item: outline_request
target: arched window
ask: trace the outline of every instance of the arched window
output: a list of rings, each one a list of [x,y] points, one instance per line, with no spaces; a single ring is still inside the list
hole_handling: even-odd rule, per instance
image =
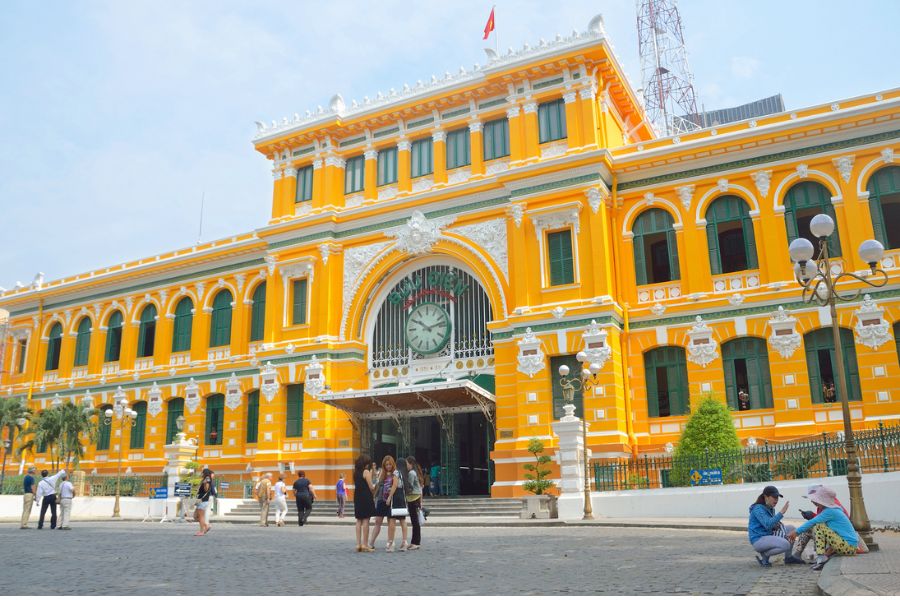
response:
[[[805,181],[796,184],[789,189],[784,200],[785,213],[784,214],[789,243],[800,237],[806,238],[818,249],[818,241],[812,234],[810,230],[810,223],[813,217],[819,214],[826,214],[836,221],[835,213],[831,200],[831,194],[825,186],[820,183],[812,181]],[[841,256],[841,248],[837,225],[834,232],[829,238],[828,252],[831,257]]]
[[[868,187],[870,211],[876,238],[888,249],[900,248],[900,166],[888,166],[877,171],[868,182]]]
[[[174,441],[175,437],[178,432],[177,421],[178,417],[184,416],[184,398],[173,398],[168,401],[167,406],[166,444],[170,444]]]
[[[74,366],[83,366],[88,364],[92,324],[89,317],[84,317],[79,323],[77,329],[75,349]]]
[[[262,282],[256,288],[252,296],[251,320],[250,341],[259,341],[264,338],[265,324],[266,283]]]
[[[137,414],[134,421],[134,424],[131,430],[130,445],[130,449],[140,449],[144,448],[145,440],[146,423],[147,413],[147,401],[139,401],[133,405],[133,409]]]
[[[105,411],[113,407],[110,405],[102,405],[97,412],[99,421],[97,433],[96,450],[101,451],[109,450],[110,444],[111,423],[108,423],[105,415]]]
[[[649,416],[654,417],[672,416],[689,414],[690,410],[688,381],[685,351],[683,347],[667,346],[652,349],[644,353],[644,364],[646,381]]]
[[[181,352],[190,350],[191,345],[193,306],[193,302],[190,297],[185,297],[180,300],[176,306],[175,312],[172,347],[172,352]]]
[[[251,444],[257,443],[258,439],[259,396],[259,390],[254,390],[249,392],[247,400],[246,443]]]
[[[62,325],[58,322],[53,325],[50,331],[47,347],[47,353],[45,366],[45,370],[50,371],[57,370],[59,367],[62,337]]]
[[[680,279],[677,242],[672,216],[662,209],[650,209],[643,212],[635,221],[633,228],[633,241],[636,277],[638,285],[644,285],[650,283],[660,283]]]
[[[222,289],[215,297],[213,301],[210,329],[210,347],[224,346],[230,344],[231,332],[232,308],[233,298],[231,292],[226,289]]]
[[[706,226],[711,268],[714,275],[758,268],[753,224],[746,202],[737,196],[722,196],[711,203],[706,212]]]
[[[222,445],[222,440],[224,432],[223,424],[224,418],[224,395],[220,394],[214,394],[207,398],[206,412],[205,443],[208,445]]]
[[[773,407],[773,397],[766,340],[749,336],[731,340],[722,344],[722,355],[724,364],[727,404],[734,410],[747,410]]]
[[[105,355],[105,362],[114,362],[119,360],[120,356],[123,320],[121,312],[116,311],[109,317],[107,328],[107,337]]]
[[[811,395],[814,403],[833,402],[841,402],[840,393],[836,382],[837,368],[832,328],[822,328],[804,334],[804,342],[810,383]],[[850,401],[861,400],[860,379],[855,349],[854,335],[850,329],[840,328],[841,349],[845,370],[845,381]]]
[[[152,304],[148,304],[143,310],[140,317],[139,340],[138,338],[137,356],[140,358],[153,356],[154,352],[155,338],[155,331],[157,315],[156,307]]]

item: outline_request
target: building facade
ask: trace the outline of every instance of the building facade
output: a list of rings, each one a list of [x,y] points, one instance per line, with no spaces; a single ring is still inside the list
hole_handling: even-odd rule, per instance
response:
[[[841,428],[840,405],[833,404],[834,352],[828,311],[803,304],[788,255],[789,241],[809,234],[810,217],[824,211],[838,223],[832,249],[840,269],[863,271],[856,249],[868,237],[884,242],[889,283],[866,298],[838,307],[853,422],[860,429],[900,418],[900,290],[895,279],[900,270],[900,89],[662,138],[655,137],[597,19],[585,31],[500,56],[489,52],[488,63],[347,105],[338,95],[327,109],[258,127],[255,148],[273,162],[271,221],[253,232],[51,282],[41,281],[0,294],[0,305],[10,313],[1,389],[40,410],[64,401],[104,408],[123,397],[137,413],[135,425],[122,433],[102,427],[81,468],[112,472],[120,453],[133,472],[160,472],[179,415],[199,445],[199,459],[223,474],[304,469],[326,493],[359,453],[415,455],[424,466],[439,465],[444,493],[520,496],[528,439],[539,437],[553,451],[552,423],[563,415],[558,366],[581,369],[574,355],[583,349],[600,368],[600,384],[575,402],[590,425],[588,444],[596,457],[656,453],[678,440],[693,404],[709,393],[731,406],[740,437],[774,441],[805,437]]]

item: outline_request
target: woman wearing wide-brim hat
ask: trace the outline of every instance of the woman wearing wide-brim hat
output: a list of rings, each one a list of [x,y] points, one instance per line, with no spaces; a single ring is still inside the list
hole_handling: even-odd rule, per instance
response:
[[[783,524],[782,520],[789,507],[789,502],[785,502],[780,511],[776,512],[775,507],[782,496],[775,486],[766,486],[755,502],[749,509],[748,533],[750,542],[754,550],[758,553],[757,560],[762,567],[771,567],[770,558],[781,554],[785,554],[785,564],[802,564],[803,561],[791,555],[792,544],[788,537],[794,530],[793,526]]]
[[[835,491],[830,488],[823,486],[810,490],[807,496],[809,500],[822,509],[820,513],[802,525],[789,535],[792,542],[798,535],[812,529],[815,540],[816,561],[812,568],[819,571],[833,554],[847,556],[856,555],[859,542],[859,537],[851,522],[837,501]]]

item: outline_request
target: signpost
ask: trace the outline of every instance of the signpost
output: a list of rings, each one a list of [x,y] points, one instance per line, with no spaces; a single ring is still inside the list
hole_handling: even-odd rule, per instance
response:
[[[174,485],[174,496],[176,497],[183,498],[190,497],[191,493],[191,484],[188,482],[176,482]]]
[[[715,468],[711,469],[693,469],[690,471],[689,478],[691,486],[722,485],[723,483],[721,468]]]
[[[153,500],[163,500],[163,505],[164,509],[159,522],[161,523],[168,520],[167,515],[168,507],[167,503],[168,495],[168,487],[155,487],[153,488],[149,488],[149,494],[148,511],[146,516],[142,522],[150,521],[156,518],[152,514]]]

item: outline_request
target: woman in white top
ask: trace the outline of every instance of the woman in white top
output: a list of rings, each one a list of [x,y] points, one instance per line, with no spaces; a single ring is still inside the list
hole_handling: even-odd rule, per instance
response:
[[[286,517],[288,510],[286,498],[286,489],[283,475],[279,475],[278,481],[274,487],[274,497],[275,511],[276,525],[280,527],[284,525],[284,518]]]

